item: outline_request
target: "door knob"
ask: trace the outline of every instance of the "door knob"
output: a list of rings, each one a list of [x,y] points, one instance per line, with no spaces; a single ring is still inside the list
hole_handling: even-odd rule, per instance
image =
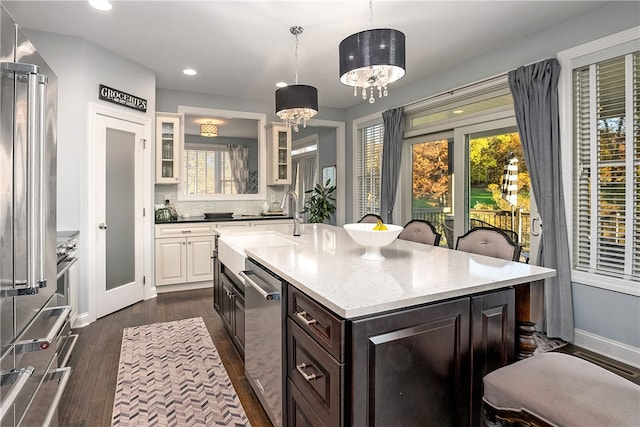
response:
[[[104,223],[100,223],[98,227],[100,228],[98,229],[105,230],[107,229],[107,225]]]

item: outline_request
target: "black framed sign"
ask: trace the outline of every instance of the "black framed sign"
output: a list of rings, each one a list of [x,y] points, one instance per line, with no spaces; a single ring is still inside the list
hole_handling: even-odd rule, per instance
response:
[[[99,86],[99,99],[137,110],[137,111],[146,112],[147,108],[147,100],[101,84]]]

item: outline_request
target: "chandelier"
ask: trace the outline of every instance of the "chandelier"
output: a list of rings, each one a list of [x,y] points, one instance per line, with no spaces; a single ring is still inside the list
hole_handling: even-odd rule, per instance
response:
[[[341,83],[354,87],[354,96],[357,96],[359,87],[362,91],[362,99],[367,100],[367,88],[369,91],[369,103],[375,103],[374,93],[377,89],[378,97],[388,96],[388,85],[402,78],[405,74],[405,36],[402,32],[392,29],[372,29],[353,34],[342,41],[339,46],[339,57],[340,79]],[[373,13],[372,0],[369,0],[370,26],[373,26]]]
[[[286,126],[292,128],[297,132],[301,123],[306,128],[307,121],[318,113],[317,89],[312,86],[298,84],[298,37],[303,31],[303,27],[299,26],[292,26],[289,31],[295,36],[295,84],[278,89],[275,94],[276,114],[280,119],[284,120]]]

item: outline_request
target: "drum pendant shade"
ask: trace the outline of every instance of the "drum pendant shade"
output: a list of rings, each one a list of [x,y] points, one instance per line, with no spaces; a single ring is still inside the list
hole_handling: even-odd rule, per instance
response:
[[[317,88],[307,85],[291,85],[276,90],[275,96],[276,110],[277,114],[285,110],[293,109],[312,110],[317,114],[318,108]]]
[[[401,79],[405,74],[405,35],[400,31],[392,29],[373,29],[356,33],[344,39],[339,46],[340,81],[346,85],[364,89],[376,87],[380,91],[386,91],[387,85]],[[372,103],[373,95],[370,100]]]

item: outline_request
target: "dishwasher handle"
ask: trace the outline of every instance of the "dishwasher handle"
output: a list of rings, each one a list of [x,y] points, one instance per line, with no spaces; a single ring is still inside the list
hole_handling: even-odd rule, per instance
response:
[[[280,292],[269,292],[262,288],[262,287],[249,277],[249,275],[256,275],[250,270],[244,270],[239,273],[242,278],[249,284],[254,288],[268,301],[273,301],[280,300]]]

